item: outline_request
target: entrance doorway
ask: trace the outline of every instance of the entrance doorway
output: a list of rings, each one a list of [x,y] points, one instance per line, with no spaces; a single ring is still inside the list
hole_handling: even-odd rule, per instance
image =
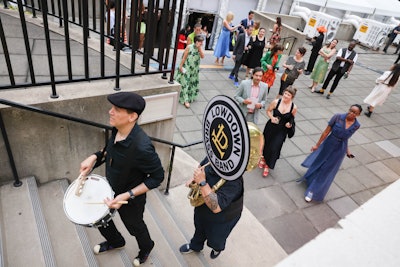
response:
[[[200,23],[204,29],[205,25],[207,28],[206,27],[208,34],[208,35],[206,39],[206,48],[207,50],[211,50],[212,46],[211,37],[213,34],[213,29],[215,18],[215,14],[205,13],[195,12],[191,12],[188,19],[188,23],[187,24],[191,26],[192,30],[194,26],[194,25],[198,23]]]

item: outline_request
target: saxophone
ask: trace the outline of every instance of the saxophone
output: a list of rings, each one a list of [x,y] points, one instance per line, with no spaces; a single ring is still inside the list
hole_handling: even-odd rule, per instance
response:
[[[250,151],[249,159],[248,163],[246,167],[246,171],[250,171],[256,167],[260,158],[264,144],[263,134],[254,123],[248,122],[247,125],[249,130],[250,140]],[[191,183],[189,186],[190,190],[187,196],[192,206],[197,207],[204,204],[204,200],[201,194],[200,186],[196,183]],[[215,192],[227,181],[221,178],[212,188],[212,191]],[[204,167],[210,164],[210,162],[203,166]]]
[[[190,190],[187,197],[190,201],[190,204],[195,207],[202,206],[200,205],[204,204],[204,199],[201,193],[200,187],[196,182],[195,184],[194,182],[189,185]],[[222,178],[212,187],[212,191],[215,192],[226,182],[226,180]]]

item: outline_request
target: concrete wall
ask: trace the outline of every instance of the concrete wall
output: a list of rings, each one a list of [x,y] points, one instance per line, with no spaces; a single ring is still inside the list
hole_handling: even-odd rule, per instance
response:
[[[303,45],[306,39],[306,35],[302,32],[298,30],[296,24],[301,27],[302,19],[297,17],[291,16],[283,16],[280,14],[267,13],[255,11],[254,21],[260,20],[261,24],[261,27],[265,28],[267,32],[266,36],[267,40],[271,37],[270,29],[273,29],[273,26],[276,20],[276,17],[280,16],[282,19],[282,24],[283,28],[281,32],[281,42],[284,46],[288,41],[288,49],[284,49],[284,54],[294,54],[297,49]],[[294,38],[287,38],[292,37]]]
[[[33,175],[42,183],[55,179],[64,177],[73,180],[79,175],[79,166],[81,161],[94,152],[104,147],[105,137],[103,130],[98,128],[13,108],[0,106],[0,110],[3,117],[16,165],[19,177]],[[114,81],[110,80],[85,83],[61,85],[57,86],[58,99],[50,99],[51,87],[45,87],[17,90],[0,91],[0,98],[33,106],[46,110],[52,111],[108,125],[108,111],[111,106],[105,96],[113,92]],[[125,78],[121,80],[121,88],[125,91],[134,91],[143,96],[163,96],[157,101],[166,101],[167,105],[158,104],[152,105],[152,101],[145,97],[148,103],[144,112],[141,117],[141,125],[148,135],[172,142],[175,123],[175,114],[180,87],[179,83],[171,85],[166,80],[160,79],[161,75],[149,75],[144,77]],[[7,155],[5,151],[3,136],[0,140],[0,182],[9,181],[13,179]],[[170,147],[159,143],[154,143],[166,171],[169,163]],[[104,167],[93,172],[104,176]]]
[[[351,41],[356,31],[356,29],[352,24],[346,23],[341,23],[339,26],[338,30],[336,33],[335,38],[339,40]]]

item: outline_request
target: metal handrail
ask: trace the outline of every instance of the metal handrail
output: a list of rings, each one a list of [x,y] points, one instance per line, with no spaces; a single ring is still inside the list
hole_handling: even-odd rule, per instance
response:
[[[17,88],[21,86],[27,87],[34,86],[51,85],[52,89],[51,98],[57,98],[56,85],[62,83],[67,83],[113,78],[115,82],[114,90],[121,90],[119,83],[121,77],[162,73],[164,80],[169,73],[171,83],[173,79],[173,68],[176,64],[176,56],[177,46],[174,47],[174,57],[169,57],[172,35],[175,27],[177,33],[181,27],[180,23],[175,25],[174,16],[170,17],[176,8],[178,0],[166,0],[162,3],[157,0],[148,1],[146,15],[142,15],[138,11],[143,4],[143,0],[132,0],[130,10],[131,15],[130,34],[126,31],[126,22],[127,0],[115,0],[116,8],[115,12],[122,15],[115,15],[115,34],[110,34],[110,11],[105,12],[104,3],[96,4],[98,0],[78,1],[82,4],[76,6],[79,12],[79,22],[75,20],[75,1],[58,0],[56,8],[53,0],[48,4],[48,0],[35,0],[29,1],[3,0],[4,8],[7,9],[9,4],[17,5],[25,46],[25,53],[28,61],[29,73],[29,80],[25,82],[16,82],[14,77],[13,66],[8,53],[6,38],[2,29],[2,23],[0,19],[0,38],[3,45],[10,82],[0,85],[0,89]],[[49,79],[45,81],[37,81],[29,41],[29,34],[25,17],[24,8],[32,12],[33,18],[37,18],[36,13],[40,14],[43,23],[49,72]],[[57,18],[59,22],[59,26],[64,28],[64,39],[65,43],[68,75],[66,79],[55,76],[52,47],[49,34],[49,16]],[[83,36],[84,68],[81,73],[73,73],[71,64],[72,60],[69,33],[70,24],[81,27]],[[90,34],[99,35],[100,73],[90,74],[89,53],[88,39]],[[105,42],[107,38],[114,41],[115,55],[115,69],[108,74],[105,73]],[[129,73],[121,73],[120,47],[129,47],[135,50],[131,53]],[[139,29],[142,18],[146,19],[145,43],[143,52],[139,50]],[[136,55],[135,51],[142,55],[144,71],[136,69]],[[155,39],[159,30],[166,34],[167,38]],[[127,35],[131,36],[126,44],[122,38]],[[159,67],[150,69],[150,64],[154,62]],[[96,19],[100,19],[100,30],[96,25]],[[154,50],[158,46],[158,55],[154,55]],[[107,28],[102,22],[107,18]],[[88,25],[91,18],[93,25]],[[89,1],[92,5],[92,9],[89,8]],[[160,14],[161,21],[157,22]],[[184,8],[181,3],[180,8]],[[97,14],[98,9],[101,14]]]
[[[111,126],[83,119],[55,112],[46,110],[40,108],[22,104],[4,99],[0,99],[0,103],[5,105],[45,115],[79,123],[86,125],[92,126],[97,128],[101,128],[107,131],[112,130]],[[178,144],[174,142],[169,141],[153,137],[149,137],[152,141],[172,146],[170,161],[168,165],[168,175],[166,188],[164,194],[167,195],[169,194],[169,189],[172,171],[176,147],[183,148],[189,147],[195,145],[202,143],[204,141],[197,141],[184,145]],[[11,147],[8,141],[8,138],[3,120],[0,111],[0,126],[10,162],[11,168],[13,172],[14,180],[14,186],[19,186],[23,184],[19,179],[14,160],[12,152]],[[108,138],[106,138],[107,143]]]

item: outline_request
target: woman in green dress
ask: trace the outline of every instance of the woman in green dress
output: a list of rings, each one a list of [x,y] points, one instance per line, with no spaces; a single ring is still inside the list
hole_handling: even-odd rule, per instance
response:
[[[175,80],[181,84],[181,88],[179,100],[180,103],[185,105],[186,109],[190,107],[190,103],[194,101],[198,95],[199,89],[198,87],[199,83],[199,77],[200,59],[204,57],[204,52],[202,46],[204,39],[202,36],[198,35],[194,39],[194,43],[186,47],[184,52],[178,69],[175,75]]]
[[[315,66],[312,71],[312,73],[310,77],[313,81],[312,85],[310,86],[311,92],[314,92],[318,84],[323,82],[325,78],[328,69],[330,58],[336,54],[336,46],[338,42],[337,38],[332,40],[332,41],[325,46],[320,49],[319,54],[320,56]]]

